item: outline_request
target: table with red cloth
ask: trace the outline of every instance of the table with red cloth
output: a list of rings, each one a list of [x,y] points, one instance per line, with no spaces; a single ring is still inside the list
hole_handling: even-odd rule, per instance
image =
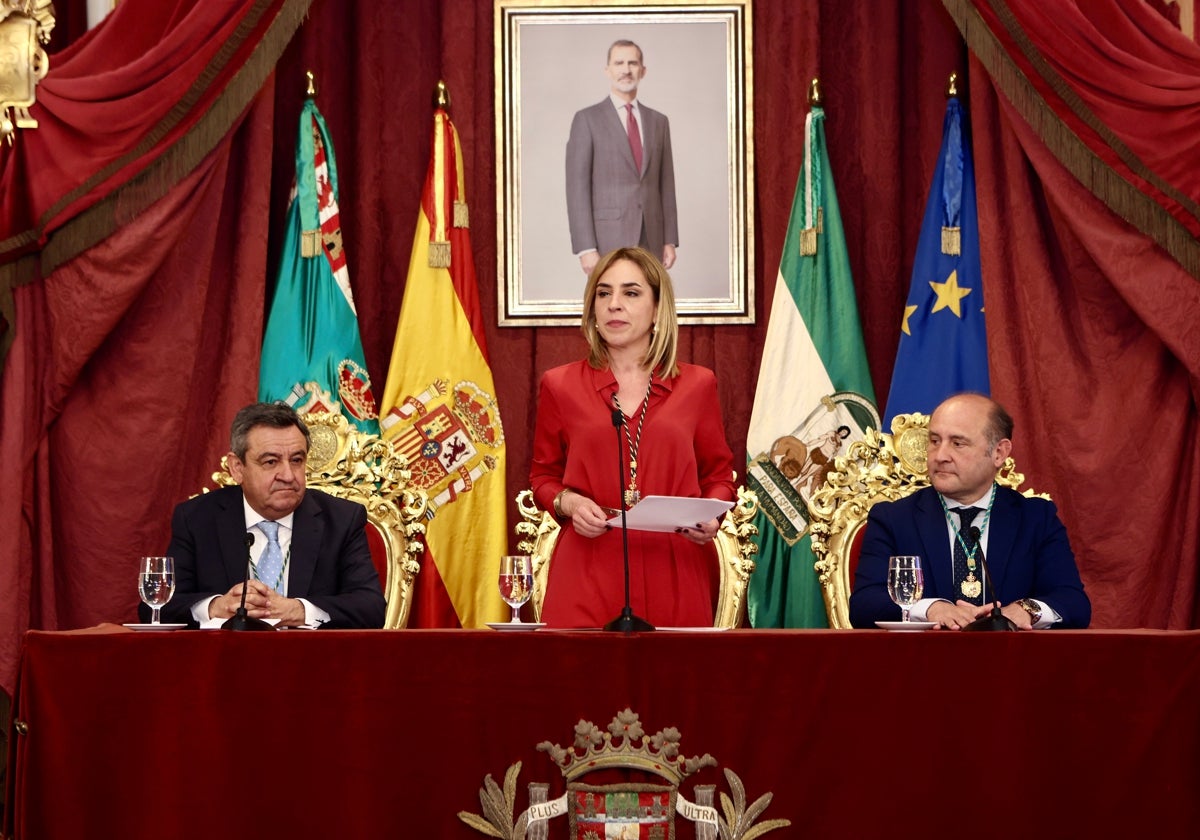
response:
[[[793,824],[769,837],[1156,836],[1193,836],[1200,819],[1200,632],[1098,631],[977,634],[802,631],[659,632],[626,636],[601,632],[454,630],[141,633],[106,625],[89,631],[28,633],[24,640],[9,757],[6,834],[16,838],[198,838],[222,837],[480,838],[456,813],[481,813],[479,790],[487,774],[502,782],[507,767],[520,760],[516,811],[528,806],[527,782],[549,782],[551,799],[565,791],[565,780],[538,742],[570,745],[581,718],[604,727],[628,706],[649,734],[676,726],[683,756],[711,754],[719,764],[685,778],[679,792],[691,800],[695,783],[728,792],[724,768],[739,774],[751,801],[770,790],[775,797],[761,819],[788,818]],[[549,837],[566,837],[567,819],[555,819]],[[692,824],[677,818],[677,837],[694,837]]]

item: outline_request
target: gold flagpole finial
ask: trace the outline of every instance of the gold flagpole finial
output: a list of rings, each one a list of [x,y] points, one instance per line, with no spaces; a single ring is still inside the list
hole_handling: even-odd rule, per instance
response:
[[[810,84],[808,96],[808,101],[811,106],[823,106],[823,100],[819,79],[814,77]]]
[[[314,98],[317,94],[315,83],[315,78],[313,72],[310,70],[306,72],[307,82],[306,97],[310,99]]]
[[[946,90],[946,98],[956,97],[959,95],[957,86],[958,78],[958,74],[955,72],[951,72],[948,79]]]
[[[435,109],[444,109],[448,110],[450,106],[450,97],[444,81],[439,80],[435,89],[434,100],[434,105]]]

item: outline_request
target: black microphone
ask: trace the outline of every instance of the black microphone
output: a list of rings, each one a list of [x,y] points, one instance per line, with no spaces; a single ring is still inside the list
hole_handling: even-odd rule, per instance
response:
[[[993,608],[991,614],[980,618],[963,627],[961,632],[1017,631],[1018,627],[1010,619],[1002,614],[1000,602],[993,600]],[[980,529],[976,526],[972,525],[969,530],[969,534],[976,548],[985,579],[985,589],[990,588],[994,600],[995,592],[992,583],[992,577],[988,568],[980,540],[981,534]]]
[[[244,537],[244,544],[246,548],[246,569],[241,596],[240,605],[233,616],[226,620],[221,626],[222,630],[243,631],[276,630],[273,626],[266,621],[248,616],[245,605],[251,566],[250,550],[254,543],[255,537],[251,532],[246,531]]]
[[[612,414],[612,422],[616,431],[621,511],[621,523],[624,572],[624,606],[619,616],[603,626],[605,631],[613,631],[626,633],[650,631],[656,629],[647,621],[633,614],[631,605],[628,539],[625,470],[622,449],[622,427],[625,422],[623,411],[618,407],[614,407]],[[612,396],[613,402],[618,403],[615,391]]]

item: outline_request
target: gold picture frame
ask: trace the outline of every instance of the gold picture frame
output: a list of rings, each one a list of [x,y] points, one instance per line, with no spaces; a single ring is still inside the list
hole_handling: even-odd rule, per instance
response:
[[[681,324],[754,324],[752,23],[751,2],[697,2],[610,0],[588,3],[565,0],[494,0],[497,158],[498,322],[500,326],[578,325],[586,277],[572,243],[567,207],[567,144],[575,114],[606,99],[610,84],[605,72],[609,47],[617,40],[633,40],[642,52],[646,73],[637,91],[639,105],[664,113],[669,123],[679,238],[676,263],[671,269]]]

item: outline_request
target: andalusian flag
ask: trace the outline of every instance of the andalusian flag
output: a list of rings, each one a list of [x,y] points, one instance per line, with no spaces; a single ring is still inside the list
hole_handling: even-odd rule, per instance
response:
[[[431,522],[426,525],[426,559],[417,583],[412,624],[419,626],[450,626],[477,627],[509,616],[496,587],[500,558],[507,550],[504,437],[487,353],[468,229],[468,214],[457,134],[445,110],[435,111],[431,160],[426,179],[396,337],[381,408],[383,434],[407,457],[414,482],[428,493]]]
[[[334,152],[324,119],[311,98],[306,101],[301,114],[296,156],[296,176],[287,216],[286,228],[275,292],[264,337],[260,367],[259,397],[260,401],[285,401],[301,413],[320,411],[343,414],[363,432],[379,434],[376,406],[366,365],[342,242],[337,195],[337,173]]]
[[[918,412],[929,414],[944,398],[961,391],[990,392],[979,235],[973,164],[967,118],[957,96],[948,99],[943,129],[943,137],[915,256],[909,294],[904,311],[898,351],[886,411],[888,426],[896,414]]]
[[[748,614],[753,627],[825,627],[827,619],[808,531],[807,501],[824,480],[835,456],[844,453],[867,427],[878,427],[878,416],[868,369],[843,228],[826,147],[823,108],[814,105],[805,122],[805,157],[795,196],[776,285],[747,440],[747,482],[759,497],[757,567],[748,587]]]

